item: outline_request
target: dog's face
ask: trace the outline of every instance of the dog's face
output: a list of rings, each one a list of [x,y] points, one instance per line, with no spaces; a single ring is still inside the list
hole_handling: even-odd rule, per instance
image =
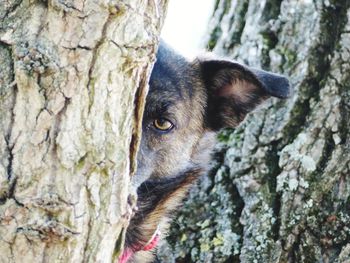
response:
[[[143,130],[141,144],[138,156],[138,171],[135,179],[139,180],[168,178],[173,177],[186,170],[197,162],[197,153],[201,144],[201,139],[207,132],[204,121],[204,116],[206,101],[206,95],[202,90],[203,82],[200,77],[200,70],[180,57],[161,46],[157,56],[157,61],[151,74],[149,93],[147,97],[145,110],[143,120]]]
[[[150,178],[159,179],[175,176],[193,166],[200,167],[208,161],[204,152],[210,152],[212,134],[225,127],[235,127],[244,119],[245,115],[264,100],[271,96],[283,98],[287,97],[289,92],[289,83],[284,77],[263,71],[251,69],[230,61],[222,60],[202,60],[198,59],[191,63],[177,54],[162,42],[157,55],[157,60],[150,79],[150,87],[143,120],[143,132],[141,145],[138,157],[138,171],[135,181],[142,182]]]
[[[263,71],[251,69],[227,60],[197,59],[190,63],[161,42],[150,80],[150,89],[147,98],[143,121],[143,133],[138,158],[138,169],[133,181],[134,185],[138,187],[138,210],[134,216],[127,231],[126,242],[126,247],[131,247],[134,253],[132,262],[148,262],[141,247],[151,240],[157,229],[166,229],[168,218],[183,198],[192,182],[204,171],[208,169],[209,158],[214,142],[215,133],[225,127],[236,127],[248,113],[264,100],[271,96],[282,98],[287,97],[290,91],[288,82],[284,77]]]

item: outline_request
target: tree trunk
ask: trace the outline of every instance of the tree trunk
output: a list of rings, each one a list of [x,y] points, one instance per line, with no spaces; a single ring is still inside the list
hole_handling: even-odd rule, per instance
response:
[[[0,262],[116,262],[135,197],[129,190],[130,175],[135,170],[135,155],[140,135],[140,126],[147,85],[167,2],[134,0],[130,1],[56,0],[44,1],[12,0],[2,2],[0,6],[0,193]]]
[[[234,262],[350,262],[350,83],[350,0],[324,1],[299,0],[281,1],[273,0],[259,1],[237,0],[218,0],[212,20],[208,44],[214,51],[254,66],[282,73],[289,77],[294,88],[294,95],[286,101],[271,100],[262,108],[252,113],[240,127],[233,131],[225,131],[218,137],[221,142],[216,158],[217,162],[215,169],[196,186],[173,225],[168,242],[158,251],[164,262]]]

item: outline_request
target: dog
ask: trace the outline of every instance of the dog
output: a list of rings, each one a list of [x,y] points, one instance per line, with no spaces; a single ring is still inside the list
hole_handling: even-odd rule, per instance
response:
[[[137,210],[131,220],[126,233],[124,250],[119,259],[120,263],[132,262],[139,263],[153,262],[157,242],[166,232],[170,221],[190,187],[196,179],[210,168],[210,154],[214,146],[216,133],[221,129],[227,127],[235,127],[244,119],[247,114],[269,97],[288,98],[291,89],[288,80],[283,76],[248,67],[229,60],[207,58],[198,58],[189,62],[161,40],[157,54],[157,59],[151,74],[142,127],[142,138],[137,158],[138,162],[137,172],[133,179],[133,184],[138,186],[138,192]]]

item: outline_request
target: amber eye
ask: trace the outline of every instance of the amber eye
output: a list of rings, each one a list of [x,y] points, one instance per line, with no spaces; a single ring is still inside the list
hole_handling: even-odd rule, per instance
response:
[[[158,130],[164,132],[169,131],[174,127],[173,123],[168,120],[164,118],[158,118],[153,121],[153,126]]]

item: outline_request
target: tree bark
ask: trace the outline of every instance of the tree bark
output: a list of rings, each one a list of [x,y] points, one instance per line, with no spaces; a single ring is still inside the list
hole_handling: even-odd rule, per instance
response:
[[[0,9],[0,262],[115,262],[123,242],[123,233],[128,223],[135,197],[129,189],[130,176],[135,169],[135,157],[140,135],[140,127],[148,80],[156,49],[167,2],[155,0],[109,1],[52,0],[46,1],[10,0],[1,2]]]
[[[286,101],[271,100],[260,109],[251,114],[242,125],[233,131],[225,131],[219,137],[220,143],[214,170],[191,191],[190,197],[179,214],[166,244],[159,251],[160,257],[166,262],[350,262],[350,83],[350,0],[328,1],[267,0],[263,1],[231,0],[217,0],[207,44],[215,52],[251,65],[288,75],[294,88],[294,95]]]

